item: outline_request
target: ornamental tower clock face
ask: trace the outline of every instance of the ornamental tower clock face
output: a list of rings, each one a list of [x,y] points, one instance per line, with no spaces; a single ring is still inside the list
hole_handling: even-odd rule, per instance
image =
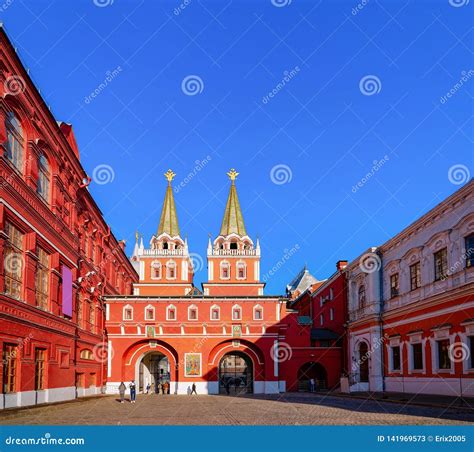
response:
[[[139,283],[134,286],[134,295],[172,295],[186,295],[202,293],[193,284],[193,263],[189,252],[187,240],[182,238],[180,230],[172,186],[172,182],[176,174],[170,168],[164,175],[167,181],[167,185],[157,233],[151,237],[148,249],[144,246],[142,238],[136,233],[136,243],[131,260],[140,277]],[[208,270],[208,281],[203,284],[203,294],[211,296],[254,296],[263,295],[264,283],[260,283],[260,246],[257,238],[256,246],[247,233],[237,193],[236,180],[239,174],[234,168],[227,173],[231,183],[220,231],[213,241],[210,237],[207,250]]]

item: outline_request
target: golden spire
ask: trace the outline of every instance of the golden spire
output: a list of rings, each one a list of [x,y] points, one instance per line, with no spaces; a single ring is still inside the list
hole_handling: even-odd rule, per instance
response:
[[[164,175],[167,180],[170,185],[171,183],[171,182],[174,178],[177,175],[170,169],[168,169],[168,170]]]
[[[242,213],[239,202],[235,184],[235,180],[239,173],[237,173],[235,169],[231,169],[227,174],[231,181],[231,185],[223,219],[221,228],[220,235],[227,236],[232,233],[234,233],[242,237],[247,235]]]
[[[173,191],[171,186],[171,182],[176,175],[170,168],[165,174],[165,176],[168,181],[168,185],[165,196],[162,209],[158,231],[158,235],[161,235],[162,233],[166,233],[172,237],[180,235],[174,198]]]
[[[136,239],[136,243],[138,243],[139,237],[139,233],[137,229],[136,231],[135,236]]]

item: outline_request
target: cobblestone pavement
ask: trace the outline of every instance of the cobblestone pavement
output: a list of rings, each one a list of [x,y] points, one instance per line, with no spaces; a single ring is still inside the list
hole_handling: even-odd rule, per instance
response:
[[[474,423],[474,412],[469,410],[414,406],[370,400],[359,400],[330,396],[307,394],[283,394],[271,396],[248,396],[244,397],[214,396],[166,396],[151,394],[153,395],[139,395],[135,405],[127,402],[120,404],[114,396],[106,396],[47,406],[0,412],[0,424],[81,424],[142,425],[146,424],[165,425],[318,425],[424,424],[433,425]]]

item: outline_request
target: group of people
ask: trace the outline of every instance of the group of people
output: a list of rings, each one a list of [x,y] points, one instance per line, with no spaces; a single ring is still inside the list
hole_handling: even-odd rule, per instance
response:
[[[160,394],[170,394],[170,386],[169,382],[166,381],[162,383],[158,381],[159,382],[155,382],[155,393]],[[150,394],[151,388],[151,384],[147,382],[145,394]]]
[[[169,382],[165,382],[161,383],[159,381],[155,383],[155,393],[160,394],[170,394],[170,386]],[[130,393],[130,402],[135,404],[136,400],[136,385],[134,379],[128,385]],[[127,387],[125,383],[121,382],[118,389],[120,396],[120,402],[124,403],[125,399],[125,395]],[[150,394],[151,388],[151,384],[147,382],[145,393]]]

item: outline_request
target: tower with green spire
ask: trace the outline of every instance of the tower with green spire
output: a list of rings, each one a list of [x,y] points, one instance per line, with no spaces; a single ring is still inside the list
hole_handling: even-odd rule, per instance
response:
[[[189,254],[187,240],[182,238],[179,227],[176,207],[172,185],[172,181],[176,175],[170,168],[164,175],[167,181],[167,185],[157,232],[151,239],[149,248],[145,248],[142,239],[138,245],[138,232],[132,260],[141,280],[134,286],[138,295],[154,295],[158,296],[177,295],[187,295],[194,291],[193,280],[194,270],[192,260]]]
[[[263,289],[265,284],[260,282],[260,246],[257,238],[256,246],[247,233],[237,192],[236,179],[239,174],[234,168],[227,173],[231,183],[219,235],[213,241],[209,238],[207,254],[208,264],[208,282],[203,283],[204,295],[229,295],[236,294],[250,296],[263,295]]]

